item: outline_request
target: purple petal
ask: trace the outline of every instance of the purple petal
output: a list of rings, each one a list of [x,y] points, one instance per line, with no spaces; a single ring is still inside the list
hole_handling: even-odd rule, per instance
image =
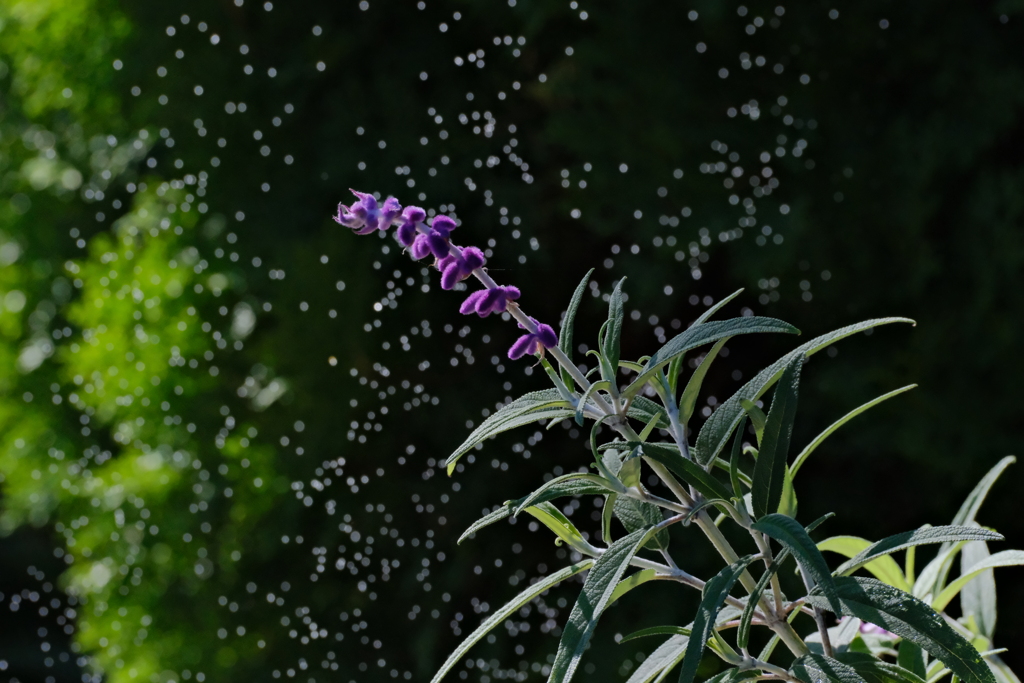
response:
[[[464,262],[464,267],[470,272],[484,265],[485,261],[483,252],[479,249],[475,247],[467,247],[462,250],[462,254]]]
[[[401,212],[402,208],[397,199],[389,196],[384,203],[382,210],[382,216],[385,227],[390,226],[393,221]]]
[[[480,302],[487,294],[487,290],[478,290],[469,295],[460,307],[460,313],[465,314],[471,314],[478,311],[478,306]]]
[[[448,255],[450,250],[449,245],[445,237],[432,230],[425,236],[427,245],[432,253],[438,258],[443,258]]]
[[[553,329],[548,325],[539,323],[536,335],[537,340],[546,348],[552,348],[556,346],[558,342],[557,336]]]
[[[401,224],[396,231],[396,239],[405,247],[410,247],[414,242],[416,235],[416,226],[415,222],[407,221]]]
[[[431,224],[432,228],[444,237],[447,237],[449,233],[457,227],[454,220],[447,216],[439,215],[434,218]]]
[[[520,337],[513,343],[508,352],[509,359],[516,360],[522,357],[529,352],[530,347],[536,342],[532,335],[527,334]]]
[[[517,287],[513,286],[506,286],[504,287],[506,298],[510,301],[514,301],[518,299],[521,295],[520,291]]]
[[[406,222],[416,223],[424,221],[426,214],[422,208],[414,206],[409,206],[404,209],[402,216]]]
[[[499,313],[505,310],[506,306],[506,298],[504,288],[497,288],[486,290],[482,296],[477,310],[481,317],[485,317],[493,313]]]
[[[421,234],[417,235],[411,246],[410,252],[413,259],[418,260],[430,254],[430,250],[426,240],[426,236]]]
[[[453,289],[456,283],[460,281],[460,273],[459,264],[456,262],[452,262],[442,271],[441,284],[442,289],[447,290]]]
[[[375,211],[378,207],[376,198],[371,194],[358,192],[354,190],[349,190],[360,200],[357,203],[361,204],[368,211]]]

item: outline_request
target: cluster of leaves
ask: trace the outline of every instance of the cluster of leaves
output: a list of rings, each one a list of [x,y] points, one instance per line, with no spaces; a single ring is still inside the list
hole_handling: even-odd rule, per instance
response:
[[[460,541],[504,518],[527,512],[573,549],[575,562],[530,586],[483,622],[451,655],[432,680],[437,683],[472,645],[533,598],[579,572],[590,571],[561,636],[548,681],[564,683],[571,679],[604,611],[628,592],[651,580],[668,580],[702,590],[698,612],[687,626],[649,627],[622,640],[655,635],[670,635],[629,679],[630,683],[661,681],[678,665],[680,683],[694,683],[703,654],[710,649],[728,668],[710,679],[722,683],[748,679],[848,683],[936,683],[947,676],[972,683],[1005,683],[1018,680],[992,647],[996,613],[993,568],[1024,564],[1024,551],[1008,550],[989,555],[987,542],[1004,540],[1000,534],[977,524],[975,517],[991,486],[1014,458],[1006,457],[974,489],[950,525],[921,528],[875,541],[840,535],[815,543],[810,534],[832,514],[805,525],[797,520],[796,473],[825,438],[861,412],[912,387],[892,391],[844,415],[791,459],[791,442],[801,372],[807,358],[841,339],[881,325],[914,322],[904,318],[875,319],[842,328],[801,345],[757,374],[712,413],[691,445],[688,428],[705,373],[727,341],[740,334],[799,332],[777,319],[747,316],[714,323],[709,319],[740,292],[722,300],[652,355],[633,362],[619,359],[623,314],[621,280],[610,298],[609,317],[600,330],[594,383],[571,364],[573,320],[591,273],[576,289],[563,322],[558,358],[563,364],[561,375],[540,353],[540,361],[555,386],[512,401],[481,424],[447,460],[449,473],[464,454],[500,432],[533,422],[591,419],[592,468],[554,478],[526,497],[508,501],[469,527]],[[706,583],[679,568],[669,552],[671,527],[698,525],[727,564]],[[595,546],[550,500],[577,495],[603,496],[602,547]],[[719,527],[726,521],[748,532],[754,551],[740,558]],[[779,574],[791,558],[804,585],[795,600],[783,592]],[[683,355],[706,344],[714,344],[681,388]],[[918,575],[914,573],[917,547],[939,544],[939,551]],[[642,483],[645,465],[676,500],[658,496]],[[753,626],[765,627],[770,635],[755,656]],[[822,555],[827,550],[850,558],[833,570]],[[963,616],[954,620],[944,610],[959,595]],[[750,421],[756,444],[743,443],[745,421]],[[814,629],[800,636],[801,614],[809,617]],[[614,430],[614,440],[599,443],[602,425]],[[776,387],[767,415],[759,399]],[[950,581],[951,566],[962,555],[961,575]],[[740,599],[730,594],[738,581],[748,593]],[[616,538],[611,520],[618,519],[626,533]],[[827,627],[826,614],[842,617],[837,626]],[[891,555],[906,551],[903,568]],[[757,564],[764,564],[759,579],[752,573]],[[775,654],[780,641],[790,654]],[[620,373],[633,376],[620,387]],[[659,553],[661,562],[640,554]]]

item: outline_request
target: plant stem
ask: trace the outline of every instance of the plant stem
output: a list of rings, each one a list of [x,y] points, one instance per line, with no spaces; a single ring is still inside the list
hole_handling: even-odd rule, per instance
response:
[[[833,650],[827,627],[824,621],[824,617],[821,611],[816,605],[812,605],[814,613],[814,619],[817,625],[822,642],[824,654],[829,657],[833,657]],[[809,594],[814,587],[813,581],[801,568],[800,573],[806,589]]]

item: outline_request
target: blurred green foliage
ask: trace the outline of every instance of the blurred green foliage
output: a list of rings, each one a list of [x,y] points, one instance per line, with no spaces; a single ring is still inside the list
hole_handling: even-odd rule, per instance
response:
[[[392,669],[427,677],[456,640],[453,613],[475,597],[496,602],[514,589],[491,577],[554,562],[546,548],[528,548],[494,569],[495,536],[454,548],[454,539],[482,508],[528,492],[553,463],[575,469],[582,448],[556,429],[531,461],[516,457],[497,492],[486,461],[507,456],[506,442],[492,446],[451,485],[434,480],[434,462],[452,449],[480,408],[505,398],[504,376],[480,367],[515,336],[495,321],[471,322],[481,365],[449,365],[445,323],[461,329],[455,294],[418,291],[430,279],[396,252],[348,235],[327,219],[347,186],[396,194],[405,203],[457,203],[466,242],[498,241],[492,265],[503,281],[520,285],[531,312],[553,323],[583,271],[610,259],[597,280],[632,278],[624,345],[635,355],[650,352],[672,318],[688,322],[702,309],[686,301],[749,287],[744,303],[815,334],[874,314],[914,316],[920,327],[845,344],[837,358],[808,367],[799,433],[806,439],[863,399],[912,381],[922,386],[833,441],[805,476],[817,485],[801,496],[802,516],[835,511],[869,538],[949,517],[976,478],[1019,442],[1021,275],[1024,264],[1022,8],[1016,3],[904,5],[870,1],[830,19],[826,3],[738,12],[739,4],[594,3],[585,22],[563,2],[523,3],[514,10],[453,1],[415,11],[403,3],[375,1],[368,11],[324,2],[266,11],[257,4],[0,1],[0,526],[15,557],[0,589],[9,596],[26,587],[22,566],[66,568],[59,582],[74,612],[23,614],[0,634],[11,673],[23,681],[76,677],[75,654],[110,681],[267,679],[274,670],[324,680],[376,680]],[[359,524],[383,539],[395,531],[449,556],[425,592],[419,550],[358,592],[333,560]],[[491,646],[494,658],[544,661],[555,641],[537,630]],[[1022,582],[1004,580],[998,646],[1022,640]],[[1020,546],[1024,531],[1006,487],[997,488],[982,519]],[[736,342],[738,371],[751,372],[784,349]],[[632,649],[594,648],[598,671],[626,675]],[[74,654],[44,667],[28,627]],[[497,116],[494,139],[456,121],[472,109]],[[726,397],[739,381],[721,369],[704,386]],[[455,67],[453,56],[486,49],[486,68]],[[425,388],[442,406],[399,412]],[[387,304],[385,279],[407,287],[399,309]],[[657,603],[666,621],[691,612],[694,604]],[[584,339],[601,305],[582,308],[577,341]],[[495,205],[509,208],[523,237],[510,238]],[[858,474],[836,482],[829,474],[855,461]],[[648,613],[625,605],[615,610],[624,623]],[[420,387],[381,397],[403,377]],[[515,389],[538,386],[516,367]],[[394,340],[412,328],[414,354]],[[551,597],[545,618],[568,613]],[[491,36],[524,39],[495,48]],[[694,571],[713,564],[694,552]]]

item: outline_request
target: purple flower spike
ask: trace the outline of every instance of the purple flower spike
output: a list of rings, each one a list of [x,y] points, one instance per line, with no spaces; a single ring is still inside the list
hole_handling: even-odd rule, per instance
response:
[[[366,235],[378,230],[386,230],[401,212],[402,208],[396,199],[389,196],[381,207],[372,195],[351,190],[359,200],[350,207],[339,203],[338,212],[334,219],[337,223],[356,230],[358,235]]]
[[[396,232],[397,241],[405,247],[411,247],[417,234],[417,224],[425,220],[426,214],[421,207],[410,206],[405,208],[402,214],[403,221],[398,228]]]
[[[518,299],[521,293],[515,286],[500,286],[495,288],[484,290],[479,290],[469,295],[460,308],[460,313],[467,314],[475,313],[482,317],[486,317],[492,313],[500,313],[506,310],[508,302]]]
[[[544,349],[556,347],[558,340],[557,335],[549,325],[538,323],[535,319],[530,318],[536,327],[536,333],[529,333],[520,337],[509,350],[508,357],[512,360],[516,360],[527,354],[543,353]],[[526,329],[520,322],[519,328]]]
[[[483,253],[477,247],[467,247],[462,250],[461,256],[449,254],[438,261],[437,266],[442,273],[441,282],[442,289],[451,290],[457,282],[464,280],[470,276],[474,270],[481,267],[485,262]],[[412,248],[416,250],[416,243]]]

